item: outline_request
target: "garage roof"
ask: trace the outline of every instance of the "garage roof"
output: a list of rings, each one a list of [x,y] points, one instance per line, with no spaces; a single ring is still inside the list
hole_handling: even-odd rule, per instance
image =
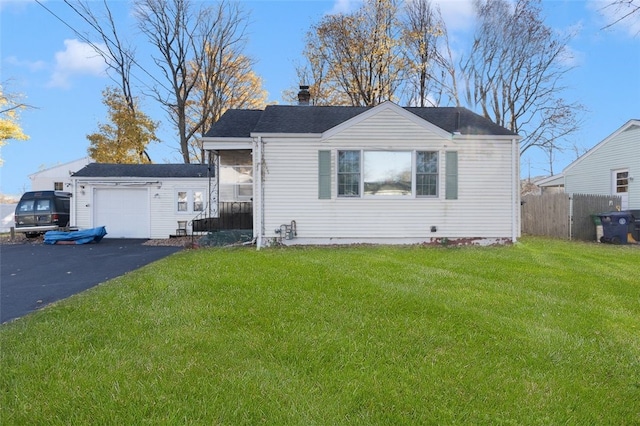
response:
[[[71,176],[76,177],[128,177],[161,178],[190,178],[205,177],[209,176],[209,172],[208,165],[200,164],[120,164],[98,163],[91,163],[78,171]]]

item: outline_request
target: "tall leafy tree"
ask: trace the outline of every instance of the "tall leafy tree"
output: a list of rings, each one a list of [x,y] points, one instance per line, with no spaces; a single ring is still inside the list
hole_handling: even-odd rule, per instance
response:
[[[326,15],[317,25],[313,26],[308,34],[305,54],[309,68],[300,74],[308,74],[319,79],[310,84],[315,99],[332,99],[341,103],[357,106],[371,106],[396,98],[396,91],[402,81],[403,61],[398,41],[397,9],[396,0],[365,0],[361,8],[351,14]]]
[[[143,112],[138,111],[138,103],[131,84],[131,69],[135,61],[135,49],[129,45],[121,38],[113,15],[107,0],[102,0],[102,6],[99,10],[100,2],[90,3],[83,1],[73,2],[69,0],[65,0],[65,3],[87,22],[94,33],[98,35],[102,40],[103,49],[90,42],[88,36],[83,37],[95,48],[96,53],[102,56],[108,67],[110,77],[114,80],[118,88],[117,92],[121,94],[121,99],[129,110],[128,114],[134,119],[140,113],[142,122],[147,119]],[[141,152],[146,157],[145,162],[152,162],[146,149]],[[120,133],[126,133],[130,129],[122,129]],[[112,89],[111,94],[117,93]]]
[[[187,124],[189,128],[198,129],[201,136],[205,134],[227,109],[235,108],[244,109],[263,109],[267,99],[267,92],[263,89],[262,80],[253,70],[253,61],[236,49],[225,49],[219,50],[214,47],[208,52],[211,56],[207,62],[213,64],[198,76],[192,76],[196,82],[191,98],[187,103],[188,107]],[[190,143],[190,158],[197,160],[201,160],[200,144],[193,137]]]
[[[242,47],[247,18],[238,4],[225,0],[214,3],[202,2],[192,2],[188,0],[135,0],[136,14],[140,28],[157,52],[153,58],[163,74],[165,83],[154,87],[154,97],[164,108],[177,130],[181,154],[185,163],[191,162],[192,139],[201,132],[214,114],[215,108],[211,108],[217,84],[210,79],[219,78],[219,72],[229,65],[222,61],[235,55],[227,55],[232,51],[236,52]],[[194,113],[190,108],[196,108],[199,114]]]
[[[442,75],[438,75],[438,71],[446,63],[445,58],[440,51],[441,47],[440,39],[445,36],[446,28],[438,7],[432,5],[431,0],[414,0],[406,3],[404,16],[401,21],[402,35],[402,43],[406,60],[406,73],[405,90],[408,104],[423,107],[438,104],[441,97],[434,98],[434,94],[442,91],[445,86],[441,82]]]
[[[8,140],[27,140],[28,136],[23,131],[19,123],[19,113],[23,110],[29,108],[29,106],[19,101],[19,96],[12,94],[7,94],[1,84],[0,86],[0,148],[6,145]],[[3,159],[0,155],[0,167],[3,163]]]
[[[98,162],[107,163],[131,164],[150,163],[149,157],[146,153],[147,146],[153,142],[160,142],[155,134],[158,124],[138,110],[136,98],[130,99],[117,88],[108,88],[103,91],[103,102],[108,109],[109,123],[99,124],[99,131],[86,137],[91,142],[88,150],[89,156]],[[132,100],[135,108],[129,108]]]
[[[232,108],[250,107],[264,104],[267,94],[262,88],[262,81],[253,70],[253,61],[242,54],[245,43],[244,33],[248,16],[244,14],[237,3],[227,0],[210,3],[187,0],[134,0],[133,5],[139,28],[157,52],[153,57],[160,70],[162,77],[157,78],[144,70],[153,80],[151,94],[161,104],[177,131],[181,154],[185,162],[200,161],[196,136],[205,133],[225,109]],[[108,2],[64,1],[87,22],[89,26],[102,40],[107,50],[96,49],[104,58],[130,109],[134,114],[137,104],[131,84],[131,67],[136,64],[135,51],[120,35]]]

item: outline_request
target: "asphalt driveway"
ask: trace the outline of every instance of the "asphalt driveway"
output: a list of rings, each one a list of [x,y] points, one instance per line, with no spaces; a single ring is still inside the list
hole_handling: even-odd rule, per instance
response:
[[[78,245],[56,245],[32,244],[0,245],[0,324],[15,319],[53,302],[60,300],[136,269],[174,253],[180,251],[183,247],[167,246],[152,246],[142,245],[146,240],[124,239],[105,239],[97,243]]]

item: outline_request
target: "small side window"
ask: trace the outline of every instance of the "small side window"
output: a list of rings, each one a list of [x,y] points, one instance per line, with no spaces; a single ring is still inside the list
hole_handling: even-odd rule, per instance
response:
[[[207,201],[205,198],[207,192],[201,189],[199,190],[182,190],[176,192],[176,211],[179,213],[193,213],[202,212],[205,210]]]
[[[193,211],[196,212],[200,212],[204,210],[204,195],[202,191],[194,191],[193,194]]]
[[[186,191],[180,191],[178,193],[177,210],[180,212],[184,212],[188,211],[188,196]]]

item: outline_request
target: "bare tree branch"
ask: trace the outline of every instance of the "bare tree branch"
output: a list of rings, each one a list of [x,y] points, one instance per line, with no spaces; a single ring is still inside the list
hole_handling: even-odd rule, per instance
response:
[[[601,9],[604,12],[612,11],[613,17],[613,21],[603,27],[602,29],[608,29],[618,24],[634,19],[640,19],[640,3],[636,0],[615,0],[610,3]],[[640,28],[636,33],[636,34],[640,33]]]
[[[180,149],[185,163],[191,162],[191,141],[215,113],[216,107],[211,101],[215,98],[214,94],[220,69],[226,66],[227,53],[243,42],[246,17],[237,5],[226,0],[222,0],[213,6],[209,3],[193,3],[188,0],[137,0],[135,4],[139,27],[160,55],[152,57],[168,83],[169,91],[162,86],[155,86],[154,96],[163,106],[178,132]],[[207,106],[200,109],[201,115],[198,120],[190,110],[193,105]],[[196,102],[197,96],[204,97],[204,102]]]
[[[571,68],[562,64],[570,35],[563,37],[556,35],[542,20],[539,0],[518,0],[513,4],[506,0],[481,1],[477,0],[475,4],[478,18],[478,26],[472,51],[462,65],[462,70],[467,78],[467,101],[474,107],[479,107],[486,118],[523,136],[521,147],[522,153],[533,147],[538,147],[550,153],[561,148],[562,140],[577,130],[579,123],[578,115],[582,109],[582,105],[568,102],[561,96],[565,88],[561,83]]]

